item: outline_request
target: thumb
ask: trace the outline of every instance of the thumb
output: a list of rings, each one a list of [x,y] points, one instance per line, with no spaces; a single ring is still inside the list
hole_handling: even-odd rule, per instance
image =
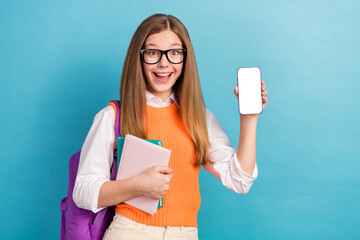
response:
[[[171,174],[173,173],[173,169],[172,169],[167,166],[157,166],[158,173],[159,172],[163,174]]]
[[[239,100],[238,92],[238,88],[237,85],[234,89],[234,93],[238,100]]]

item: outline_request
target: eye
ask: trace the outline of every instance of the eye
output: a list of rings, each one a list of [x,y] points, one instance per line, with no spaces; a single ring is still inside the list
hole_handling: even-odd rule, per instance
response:
[[[181,50],[171,50],[170,53],[171,55],[175,56],[181,54]]]
[[[153,50],[150,50],[146,51],[146,54],[150,56],[157,56],[159,54],[158,51]]]

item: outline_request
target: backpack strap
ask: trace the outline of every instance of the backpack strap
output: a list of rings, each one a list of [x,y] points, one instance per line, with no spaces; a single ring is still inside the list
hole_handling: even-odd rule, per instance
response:
[[[115,134],[115,143],[117,142],[117,138],[121,136],[120,129],[120,101],[116,100],[112,100],[108,105],[108,106],[110,105],[114,108],[115,114],[115,124],[114,128]]]
[[[109,105],[113,107],[115,112],[115,120],[114,129],[115,133],[114,150],[113,156],[114,158],[113,164],[111,170],[110,180],[114,180],[116,179],[117,171],[117,138],[121,136],[120,127],[120,101],[116,100],[112,100],[108,105],[109,107]]]

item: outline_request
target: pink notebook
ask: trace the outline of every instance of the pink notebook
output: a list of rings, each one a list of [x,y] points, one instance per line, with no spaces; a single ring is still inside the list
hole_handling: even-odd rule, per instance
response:
[[[125,138],[124,144],[120,160],[120,164],[118,169],[117,180],[125,179],[139,174],[150,167],[157,165],[168,165],[170,159],[171,151],[167,149],[154,144],[140,138],[138,138],[132,135],[128,134]],[[125,203],[137,208],[152,215],[156,213],[159,201],[145,196],[141,196],[125,201]]]

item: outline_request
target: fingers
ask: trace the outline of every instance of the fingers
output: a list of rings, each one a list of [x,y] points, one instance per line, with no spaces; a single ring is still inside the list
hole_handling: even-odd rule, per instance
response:
[[[266,86],[265,81],[262,80],[261,82],[262,90],[265,90],[266,88]]]
[[[261,82],[263,82],[262,87],[262,94],[263,108],[265,108],[268,102],[268,97],[267,99],[268,91],[266,90],[266,86],[264,81]]]
[[[268,98],[265,96],[262,97],[263,104],[267,104],[268,102]]]
[[[263,105],[263,109],[265,108],[268,102],[268,97],[267,99],[268,91],[266,89],[265,81],[261,81],[261,92]]]
[[[261,92],[262,96],[267,96],[268,95],[268,91],[266,89],[265,81],[261,81],[261,83],[262,87],[261,85],[262,94]]]
[[[138,178],[141,183],[140,191],[142,195],[150,197],[150,198],[159,199],[165,195],[168,190],[170,186],[170,183],[173,177],[173,169],[172,169],[167,166],[159,165],[148,168],[143,173],[139,174]]]
[[[234,88],[234,94],[237,95],[238,95],[238,87],[236,85]]]
[[[167,166],[155,166],[155,171],[159,172],[163,174],[171,174],[173,173],[173,169],[172,169]]]

